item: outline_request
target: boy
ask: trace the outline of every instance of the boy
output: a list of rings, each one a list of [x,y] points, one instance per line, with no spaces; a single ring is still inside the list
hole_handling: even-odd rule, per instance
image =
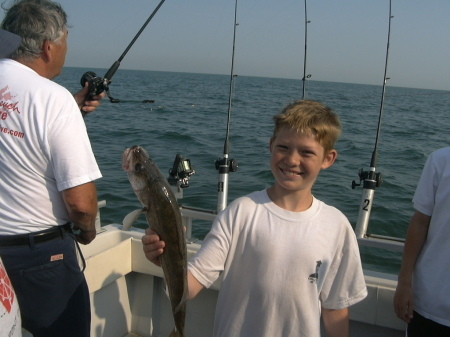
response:
[[[285,336],[320,336],[320,318],[321,312],[328,337],[348,337],[348,307],[364,298],[367,294],[356,238],[347,219],[340,211],[314,198],[312,188],[321,170],[332,166],[338,156],[334,146],[341,132],[340,119],[327,107],[315,101],[299,101],[288,105],[279,115],[274,116],[275,130],[270,140],[271,168],[276,182],[269,189],[252,193],[233,202],[216,217],[211,230],[198,253],[190,260],[188,278],[190,299],[194,297],[205,287],[209,287],[223,273],[223,278],[217,304],[213,336],[255,336],[262,337]],[[148,229],[142,240],[146,257],[158,265],[158,256],[163,252],[164,244],[155,233]]]

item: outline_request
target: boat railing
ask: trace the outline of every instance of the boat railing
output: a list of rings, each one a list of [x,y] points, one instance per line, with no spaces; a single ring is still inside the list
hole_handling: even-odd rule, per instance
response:
[[[200,208],[189,207],[185,206],[180,206],[180,210],[182,217],[182,222],[186,229],[186,238],[189,243],[197,242],[197,239],[192,236],[193,220],[204,220],[213,222],[218,212],[214,211]]]
[[[365,234],[363,238],[358,238],[358,243],[362,246],[384,249],[392,251],[401,252],[403,251],[404,239],[400,238],[393,237],[374,234]],[[183,223],[186,228],[186,235],[188,242],[194,242],[197,240],[192,237],[192,229],[194,220],[206,220],[212,222],[217,214],[217,212],[200,208],[181,206],[180,209],[182,215]]]
[[[366,234],[366,236],[362,238],[357,238],[358,242],[361,246],[365,246],[375,248],[379,248],[397,252],[403,252],[404,243],[404,239],[400,238],[386,236],[373,234]]]
[[[200,220],[213,222],[217,214],[218,211],[201,208],[191,207],[183,205],[180,205],[180,210],[182,217],[182,222],[186,229],[186,239],[190,244],[199,240],[192,236],[192,231],[195,220]],[[400,238],[374,234],[363,233],[362,237],[356,237],[360,246],[364,246],[383,249],[402,253],[404,245],[404,239]],[[101,227],[100,212],[99,210],[96,220],[96,228],[98,234],[102,231]],[[98,202],[99,208],[106,206],[106,200],[103,200]]]
[[[106,200],[101,200],[99,201],[98,202],[98,209],[95,221],[95,227],[97,234],[102,232],[103,230],[101,226],[100,208],[105,207],[106,205]]]

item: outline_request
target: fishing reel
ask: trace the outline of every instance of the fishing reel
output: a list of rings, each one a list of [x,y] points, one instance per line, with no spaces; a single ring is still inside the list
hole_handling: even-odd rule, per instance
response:
[[[216,160],[215,163],[216,170],[219,170],[219,173],[223,173],[236,172],[238,167],[238,165],[237,160],[233,159],[229,159],[224,157]]]
[[[183,158],[182,154],[177,154],[172,167],[169,171],[169,176],[168,180],[170,185],[174,185],[174,186],[178,185],[182,188],[186,188],[189,187],[189,180],[191,175],[195,174],[195,170],[193,170],[190,161],[191,160],[187,158]]]
[[[84,73],[80,81],[81,86],[84,87],[86,82],[88,82],[89,97],[91,97],[99,95],[105,91],[109,99],[113,103],[118,103],[121,101],[112,97],[109,92],[109,85],[112,81],[106,77],[97,77],[96,73],[91,71],[87,71],[89,72]]]
[[[361,182],[364,181],[363,187],[367,189],[374,189],[380,187],[382,183],[382,174],[379,172],[369,171],[365,171],[361,168],[358,173],[360,180],[359,184],[357,184],[353,179],[352,184],[352,189],[355,189],[356,186],[361,186]]]
[[[80,81],[81,86],[84,87],[86,82],[88,82],[89,91],[89,95],[91,96],[95,96],[99,95],[104,91],[108,91],[109,89],[109,85],[111,81],[105,78],[97,77],[95,72],[89,71],[85,73],[84,73]]]

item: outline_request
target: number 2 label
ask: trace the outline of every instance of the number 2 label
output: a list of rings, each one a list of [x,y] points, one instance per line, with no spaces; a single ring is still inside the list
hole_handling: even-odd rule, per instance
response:
[[[365,199],[363,203],[363,205],[362,209],[365,211],[369,211],[368,206],[369,208],[370,202],[370,200],[369,199]]]

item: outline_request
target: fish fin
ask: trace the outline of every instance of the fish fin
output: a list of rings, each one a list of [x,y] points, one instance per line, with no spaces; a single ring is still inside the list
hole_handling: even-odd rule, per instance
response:
[[[171,337],[179,337],[182,335],[177,331],[176,326],[172,331],[170,335],[168,336]]]
[[[175,309],[175,313],[181,310],[182,306],[188,301],[188,296],[189,296],[188,292],[185,291],[184,295],[183,293],[183,297],[180,302]]]
[[[182,305],[187,302],[188,298],[188,293],[185,292],[185,294],[183,294],[183,297],[180,302],[177,306],[174,311],[175,313],[181,310]],[[169,300],[170,300],[170,295],[168,289],[167,283],[164,283],[164,291]]]
[[[164,291],[168,299],[169,298],[170,300],[170,295],[168,289],[167,283],[164,283]]]
[[[125,231],[130,229],[132,225],[137,219],[144,211],[144,209],[138,209],[136,210],[135,210],[126,215],[122,222],[123,227],[122,230],[126,230]]]

